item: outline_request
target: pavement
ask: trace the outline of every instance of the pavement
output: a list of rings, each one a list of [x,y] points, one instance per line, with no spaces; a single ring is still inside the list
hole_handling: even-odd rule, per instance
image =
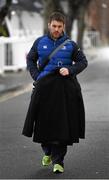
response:
[[[26,70],[19,70],[21,71],[11,72],[6,72],[2,75],[0,75],[0,96],[1,96],[7,93],[8,92],[17,91],[15,90],[20,90],[25,87],[33,81],[28,71]]]

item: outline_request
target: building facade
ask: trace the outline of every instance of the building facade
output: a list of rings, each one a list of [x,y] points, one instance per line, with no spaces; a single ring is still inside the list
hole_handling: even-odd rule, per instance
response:
[[[93,31],[98,31],[100,32],[100,36],[101,40],[103,43],[104,44],[109,44],[109,25],[108,21],[109,17],[109,0],[92,0],[88,9],[87,18],[87,24],[89,29]]]

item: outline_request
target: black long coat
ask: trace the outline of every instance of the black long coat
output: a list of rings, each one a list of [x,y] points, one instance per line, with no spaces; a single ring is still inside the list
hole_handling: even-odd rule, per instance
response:
[[[33,141],[36,142],[42,143],[47,142],[51,142],[55,141],[67,143],[65,144],[70,145],[73,143],[77,143],[79,142],[79,138],[85,138],[85,114],[83,101],[80,84],[78,83],[77,79],[72,77],[73,76],[64,76],[57,74],[59,73],[54,73],[46,76],[37,81],[35,88],[31,97],[30,105],[29,106],[28,111],[24,125],[24,126],[22,134],[26,136],[31,138],[33,134]]]

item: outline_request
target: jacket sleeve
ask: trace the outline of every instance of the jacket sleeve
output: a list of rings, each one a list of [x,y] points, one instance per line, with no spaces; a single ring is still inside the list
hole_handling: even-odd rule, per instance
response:
[[[37,80],[37,77],[39,73],[39,71],[37,67],[38,52],[37,51],[38,41],[39,43],[40,38],[38,38],[33,44],[33,45],[29,52],[27,56],[27,69],[29,70],[30,74],[33,79],[33,80]]]
[[[72,58],[73,62],[71,67],[70,65],[69,69],[68,67],[69,71],[70,74],[75,76],[81,72],[88,66],[88,62],[82,50],[78,47],[76,43],[73,45],[75,46],[74,51],[72,54]]]

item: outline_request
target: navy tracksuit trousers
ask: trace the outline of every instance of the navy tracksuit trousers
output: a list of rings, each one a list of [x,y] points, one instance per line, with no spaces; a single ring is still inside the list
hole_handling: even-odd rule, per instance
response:
[[[67,150],[67,145],[61,144],[50,144],[52,143],[48,144],[50,143],[47,144],[43,143],[45,144],[41,144],[41,146],[46,156],[47,154],[48,156],[51,155],[52,163],[55,164],[59,164],[63,166],[64,166],[64,161],[63,163],[64,159],[65,154],[66,156]]]

